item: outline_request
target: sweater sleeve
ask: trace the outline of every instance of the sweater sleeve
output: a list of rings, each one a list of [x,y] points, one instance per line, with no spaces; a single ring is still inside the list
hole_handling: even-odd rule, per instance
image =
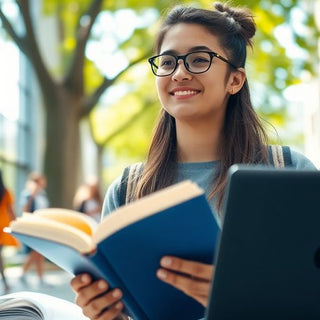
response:
[[[302,170],[304,169],[308,170],[312,170],[317,169],[316,167],[307,157],[300,153],[296,151],[291,149],[292,164],[294,168]]]
[[[107,215],[116,209],[120,206],[120,192],[121,176],[115,180],[113,181],[107,190],[106,195],[105,194],[102,210],[102,219]]]

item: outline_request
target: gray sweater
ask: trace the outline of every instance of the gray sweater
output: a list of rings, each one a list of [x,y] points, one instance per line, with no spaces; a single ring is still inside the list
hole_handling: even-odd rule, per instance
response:
[[[205,191],[208,196],[212,188],[212,182],[218,162],[219,161],[209,161],[211,162],[179,163],[178,166],[177,177],[175,182],[179,182],[183,180],[189,179],[195,182]],[[102,218],[120,206],[120,189],[121,177],[118,177],[110,186],[107,191],[104,201],[102,212]],[[312,162],[302,154],[295,151],[291,150],[292,168],[304,170],[303,169],[315,170],[316,168]],[[215,212],[215,201],[214,197],[210,202],[211,207],[213,211],[217,218],[219,217]]]

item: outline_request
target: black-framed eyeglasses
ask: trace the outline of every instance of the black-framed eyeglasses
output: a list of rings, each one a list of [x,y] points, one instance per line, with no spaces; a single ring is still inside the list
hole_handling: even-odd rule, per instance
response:
[[[182,59],[185,67],[188,72],[195,74],[200,74],[208,71],[211,66],[214,57],[218,58],[231,66],[235,69],[239,68],[238,67],[225,58],[221,56],[215,52],[207,51],[198,51],[194,52],[191,52],[185,55],[181,55],[177,56],[172,54],[162,54],[154,56],[148,59],[149,64],[150,63],[153,74],[159,77],[169,76],[174,73],[177,68],[179,59]]]

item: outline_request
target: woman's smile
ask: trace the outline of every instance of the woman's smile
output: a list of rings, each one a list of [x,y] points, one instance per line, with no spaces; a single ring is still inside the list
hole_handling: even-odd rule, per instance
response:
[[[169,94],[177,98],[178,99],[185,99],[193,97],[199,94],[202,91],[189,87],[178,87],[169,92]]]

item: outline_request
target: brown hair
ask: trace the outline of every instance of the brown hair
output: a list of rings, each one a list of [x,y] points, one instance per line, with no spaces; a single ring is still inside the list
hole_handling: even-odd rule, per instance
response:
[[[259,119],[252,106],[247,79],[238,94],[230,96],[227,107],[221,142],[219,147],[220,157],[220,163],[213,182],[209,198],[217,196],[217,210],[221,209],[227,177],[227,172],[230,166],[235,163],[267,163],[267,136]],[[159,32],[155,45],[156,52],[159,54],[164,37],[171,26],[180,23],[197,24],[203,26],[212,34],[218,37],[219,42],[226,52],[228,58],[235,66],[245,67],[247,53],[246,46],[252,47],[252,39],[256,30],[254,21],[251,12],[244,8],[234,8],[222,3],[214,3],[214,10],[208,10],[189,7],[178,6],[172,9],[163,22]],[[176,146],[176,136],[175,119],[162,109],[156,127],[143,173],[136,190],[136,196],[140,197],[169,185],[174,181],[177,161]]]

